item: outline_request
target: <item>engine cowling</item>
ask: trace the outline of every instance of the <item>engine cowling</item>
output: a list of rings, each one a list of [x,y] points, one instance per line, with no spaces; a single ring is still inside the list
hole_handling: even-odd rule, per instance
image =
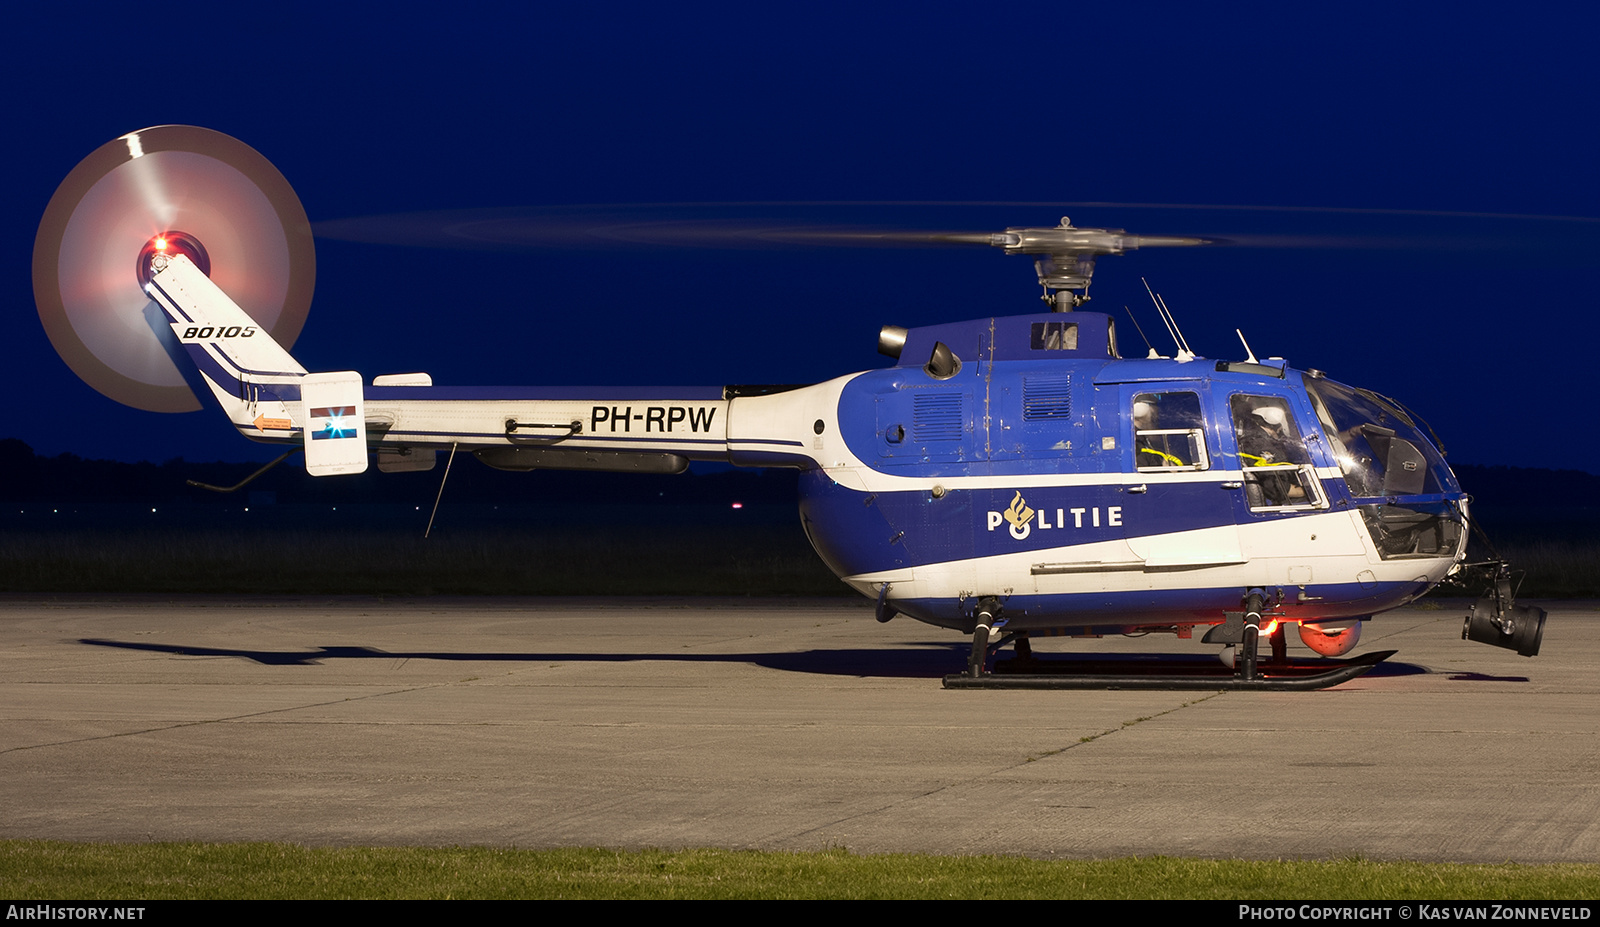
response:
[[[1299,624],[1299,633],[1302,643],[1320,655],[1330,657],[1344,655],[1354,648],[1360,636],[1362,622],[1358,619],[1319,622],[1303,622]]]

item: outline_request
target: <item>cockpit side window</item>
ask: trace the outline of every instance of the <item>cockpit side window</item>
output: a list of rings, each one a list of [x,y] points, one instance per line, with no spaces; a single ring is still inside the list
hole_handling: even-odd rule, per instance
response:
[[[1163,472],[1205,470],[1209,468],[1199,394],[1192,391],[1142,393],[1135,396],[1133,402],[1136,469],[1142,472]]]
[[[1324,505],[1309,456],[1287,401],[1281,397],[1239,394],[1229,398],[1238,448],[1238,454],[1250,507],[1254,509],[1294,509]]]

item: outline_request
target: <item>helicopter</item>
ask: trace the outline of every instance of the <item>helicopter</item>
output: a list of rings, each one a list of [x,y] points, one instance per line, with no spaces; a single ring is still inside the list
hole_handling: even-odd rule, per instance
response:
[[[494,469],[682,473],[694,460],[799,470],[800,523],[821,560],[849,587],[874,600],[880,622],[901,615],[971,637],[966,669],[945,677],[946,687],[1314,689],[1364,674],[1395,651],[1339,660],[1356,646],[1364,620],[1414,601],[1449,576],[1485,588],[1464,621],[1462,638],[1537,655],[1547,613],[1516,602],[1506,561],[1467,562],[1469,504],[1427,423],[1397,401],[1267,356],[1223,361],[1195,355],[1159,294],[1149,291],[1175,350],[1123,357],[1114,316],[1082,309],[1098,258],[1148,247],[1204,247],[1212,240],[1060,225],[935,236],[1031,258],[1048,311],[918,327],[884,326],[876,345],[894,364],[813,384],[691,387],[436,387],[427,373],[308,372],[290,353],[308,310],[316,269],[310,224],[288,181],[248,144],[205,128],[161,125],[125,135],[92,152],[61,182],[36,235],[33,275],[38,314],[59,354],[90,386],[126,405],[162,412],[218,407],[244,438],[292,447],[269,467],[300,451],[312,476],[434,469],[441,453],[467,453]],[[1033,656],[1034,636],[1196,635],[1222,650],[1213,668],[1080,668]],[[1322,660],[1292,664],[1286,657],[1289,626]]]

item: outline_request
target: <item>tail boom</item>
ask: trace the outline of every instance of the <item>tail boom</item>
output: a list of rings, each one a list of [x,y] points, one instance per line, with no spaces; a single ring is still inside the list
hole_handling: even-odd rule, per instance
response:
[[[314,455],[338,446],[343,462],[320,473],[357,472],[351,450],[378,450],[380,463],[410,454],[451,448],[480,453],[485,463],[510,469],[566,468],[677,472],[690,460],[727,460],[729,403],[722,387],[593,387],[501,388],[433,387],[425,374],[386,378],[363,390],[358,373],[311,374],[187,258],[178,255],[146,286],[179,348],[197,370],[205,388],[241,434],[261,442],[306,442],[309,468]],[[318,439],[359,437],[359,442]],[[402,463],[394,469],[426,468]]]

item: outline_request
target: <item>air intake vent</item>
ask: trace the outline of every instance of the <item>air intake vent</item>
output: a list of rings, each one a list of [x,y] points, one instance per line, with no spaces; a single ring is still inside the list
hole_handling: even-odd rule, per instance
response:
[[[963,395],[959,393],[930,392],[919,392],[914,396],[913,413],[914,424],[913,437],[916,442],[945,441],[958,441],[962,439],[964,427]]]
[[[1071,389],[1070,375],[1024,377],[1023,391],[1023,417],[1025,421],[1068,419],[1071,415],[1070,395]]]

